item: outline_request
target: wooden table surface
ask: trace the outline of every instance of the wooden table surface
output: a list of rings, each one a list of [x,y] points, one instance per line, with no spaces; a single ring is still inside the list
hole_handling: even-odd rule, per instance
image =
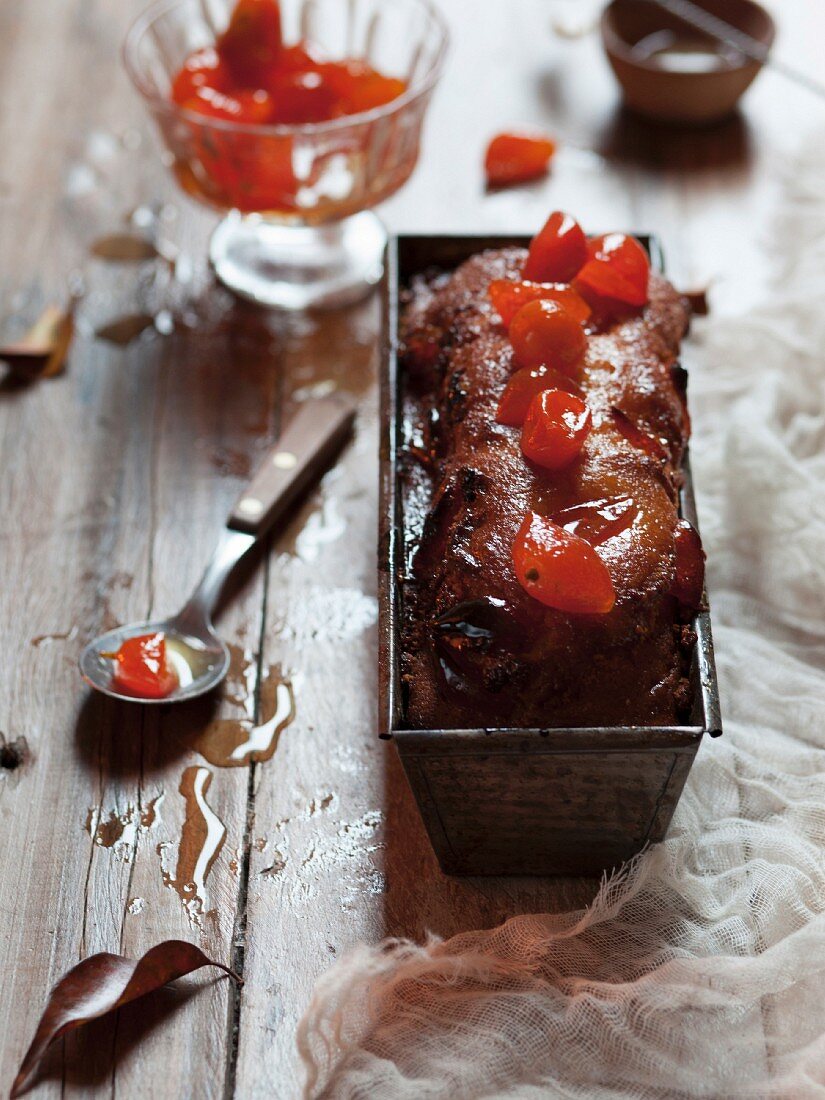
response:
[[[69,369],[62,377],[26,388],[0,384],[0,747],[0,1015],[0,1093],[5,1095],[52,983],[81,958],[104,949],[136,956],[161,939],[181,936],[244,972],[243,992],[203,972],[54,1046],[32,1096],[298,1097],[302,1076],[293,1036],[316,977],[356,941],[490,926],[515,913],[586,905],[598,885],[588,880],[450,880],[439,872],[391,746],[376,738],[377,299],[329,316],[284,318],[236,302],[210,279],[204,251],[215,218],[178,193],[120,64],[118,46],[141,0],[0,3],[0,279],[3,337],[17,335],[44,305],[82,291]],[[551,33],[551,14],[576,9],[573,0],[476,0],[441,0],[455,35],[448,71],[432,109],[421,163],[412,182],[383,209],[393,230],[532,231],[553,207],[569,208],[592,230],[629,227],[661,234],[674,278],[686,287],[710,281],[717,314],[748,305],[766,272],[760,230],[784,170],[805,134],[823,116],[823,103],[771,73],[763,73],[738,117],[705,133],[654,130],[623,114],[595,38],[563,43]],[[285,529],[243,572],[219,621],[234,654],[232,674],[220,698],[178,708],[143,709],[89,696],[75,664],[84,641],[119,621],[171,613],[198,578],[230,503],[282,423],[306,395],[331,387],[355,393],[360,406],[357,439]],[[486,137],[512,122],[544,124],[562,144],[551,178],[533,187],[485,196],[478,167]],[[816,73],[825,9],[807,0],[782,0],[779,52]],[[91,254],[93,243],[131,223],[176,258],[116,264]],[[256,759],[235,750],[254,734],[267,749]],[[111,340],[150,322],[127,344]]]

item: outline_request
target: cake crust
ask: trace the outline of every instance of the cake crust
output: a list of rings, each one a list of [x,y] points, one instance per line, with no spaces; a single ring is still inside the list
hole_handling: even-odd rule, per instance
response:
[[[689,693],[685,677],[687,633],[673,595],[680,470],[689,427],[677,350],[690,320],[688,304],[663,277],[651,274],[648,306],[590,335],[586,355],[576,380],[592,412],[593,428],[575,465],[554,474],[524,460],[517,429],[496,423],[497,402],[514,370],[512,346],[486,295],[492,279],[518,278],[526,253],[520,248],[481,252],[449,275],[420,276],[410,288],[401,326],[401,355],[405,372],[403,486],[407,568],[403,587],[402,676],[406,692],[406,724],[411,728],[544,727],[670,725],[683,719]],[[510,553],[517,530],[529,511],[603,526],[599,554],[607,565],[616,593],[616,606],[606,615],[572,615],[544,606],[520,587]]]

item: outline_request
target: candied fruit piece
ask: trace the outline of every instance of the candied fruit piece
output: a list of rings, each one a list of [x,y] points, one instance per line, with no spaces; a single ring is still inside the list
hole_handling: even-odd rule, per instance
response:
[[[531,368],[545,364],[566,373],[581,360],[587,347],[587,337],[577,318],[556,301],[536,300],[526,304],[515,315],[509,329],[509,334],[518,367]]]
[[[338,98],[344,114],[356,114],[380,107],[400,96],[407,88],[402,80],[382,75],[359,59],[346,59],[341,61],[328,62],[318,66],[318,70]]]
[[[168,662],[166,650],[165,635],[160,632],[127,639],[115,654],[110,655],[116,663],[113,678],[114,686],[123,693],[142,698],[160,699],[170,695],[179,684],[177,673]]]
[[[536,396],[529,406],[522,430],[521,444],[522,452],[530,461],[550,470],[562,469],[576,460],[592,427],[592,417],[587,404],[580,398],[563,390],[547,389]]]
[[[201,88],[210,88],[218,92],[225,92],[230,88],[231,78],[226,65],[221,59],[214,47],[209,46],[197,51],[189,56],[173,81],[172,90],[172,100],[181,105],[196,95]]]
[[[570,283],[588,259],[587,239],[579,224],[569,215],[560,211],[552,213],[543,227],[532,240],[523,270],[523,278],[532,282]]]
[[[514,541],[512,555],[516,576],[527,593],[545,605],[565,612],[577,614],[607,614],[615,605],[615,590],[607,568],[595,549],[579,536],[566,530],[551,520],[531,512],[524,519]]]
[[[559,389],[581,397],[580,389],[570,378],[551,368],[544,366],[534,368],[526,368],[516,371],[511,377],[501,396],[496,415],[496,421],[501,424],[514,427],[521,427],[532,402],[537,395],[548,389]]]
[[[488,293],[492,304],[505,326],[509,326],[518,311],[531,300],[551,300],[561,305],[583,325],[591,316],[591,309],[581,296],[570,285],[524,281],[514,282],[510,280],[500,279],[491,282]]]
[[[552,517],[553,521],[566,530],[583,538],[592,546],[600,545],[630,528],[640,513],[632,497],[606,498],[572,506],[557,513]]]
[[[243,86],[257,89],[266,87],[268,78],[279,57],[282,47],[281,14],[277,0],[238,0],[227,28],[217,41],[217,49],[221,58],[231,70],[234,80]]]
[[[345,96],[346,114],[355,114],[376,109],[389,103],[400,96],[406,89],[405,83],[399,79],[385,76],[372,70],[367,70],[354,81],[348,95]]]
[[[493,137],[486,150],[484,167],[488,187],[504,187],[531,181],[545,176],[556,147],[552,139],[543,134],[523,132],[504,132]]]
[[[321,63],[317,57],[313,55],[310,48],[307,44],[299,42],[289,46],[283,46],[278,55],[277,60],[276,71],[279,75],[284,72],[321,71]]]
[[[193,96],[182,104],[185,109],[215,119],[253,125],[266,124],[270,120],[272,112],[272,102],[267,92],[260,90],[253,91],[241,90],[230,93],[221,92],[212,87],[204,86],[198,88]]]
[[[631,445],[643,451],[652,457],[663,462],[667,461],[670,456],[665,442],[655,437],[650,433],[639,426],[617,407],[613,406],[611,410],[611,416],[618,430]]]
[[[593,239],[588,246],[588,259],[576,276],[574,283],[577,290],[592,304],[591,295],[603,308],[605,301],[626,306],[641,307],[647,302],[650,264],[648,256],[641,244],[632,237],[619,233],[612,233]]]
[[[269,81],[269,89],[272,99],[272,123],[298,125],[331,119],[345,113],[337,94],[319,71],[310,70],[287,70],[279,73]]]

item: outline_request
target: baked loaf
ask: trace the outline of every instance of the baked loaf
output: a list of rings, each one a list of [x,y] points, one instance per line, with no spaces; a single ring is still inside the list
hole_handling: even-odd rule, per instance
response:
[[[664,278],[651,273],[648,305],[592,333],[575,381],[592,413],[593,426],[577,462],[553,473],[524,460],[517,430],[495,422],[499,399],[514,370],[512,345],[486,293],[492,279],[519,279],[526,252],[514,248],[480,253],[449,275],[422,276],[409,289],[401,326],[401,352],[406,381],[403,495],[408,570],[403,584],[402,671],[409,728],[459,728],[666,725],[684,720],[691,700],[685,671],[693,636],[675,594],[680,466],[690,428],[677,349],[690,321],[688,304]],[[608,568],[617,596],[613,610],[603,615],[565,613],[534,600],[516,579],[511,550],[521,523],[530,510],[561,523],[581,517],[582,529],[598,533],[598,553]]]

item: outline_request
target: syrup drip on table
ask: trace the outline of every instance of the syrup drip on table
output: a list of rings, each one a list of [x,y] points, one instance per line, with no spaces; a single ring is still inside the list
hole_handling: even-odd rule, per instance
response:
[[[277,679],[262,686],[261,699],[262,711],[269,716],[256,723],[252,718],[230,719],[219,719],[209,724],[197,741],[195,748],[207,761],[217,767],[245,767],[252,763],[264,763],[271,759],[277,748],[281,733],[295,718],[295,706],[292,686],[289,682]]]
[[[225,841],[226,827],[207,803],[206,796],[212,781],[212,772],[206,767],[191,766],[183,772],[179,789],[186,803],[185,819],[178,848],[176,865],[173,873],[163,866],[168,846],[164,844],[158,845],[164,884],[175,890],[183,902],[191,923],[201,929],[206,903],[206,881]]]
[[[275,755],[282,733],[294,720],[296,711],[293,685],[278,666],[270,666],[260,672],[255,654],[247,648],[229,644],[230,664],[223,687],[220,716],[199,720],[198,715],[204,713],[196,707],[191,713],[195,724],[184,722],[170,729],[169,734],[179,745],[182,752],[194,751],[216,768],[233,768],[265,763]]]
[[[88,811],[84,827],[96,846],[113,850],[115,856],[126,863],[131,862],[138,834],[145,830],[153,829],[160,824],[160,810],[165,795],[161,792],[148,802],[143,809],[133,804],[127,804],[124,810],[113,809],[106,812],[99,806],[91,807]]]

